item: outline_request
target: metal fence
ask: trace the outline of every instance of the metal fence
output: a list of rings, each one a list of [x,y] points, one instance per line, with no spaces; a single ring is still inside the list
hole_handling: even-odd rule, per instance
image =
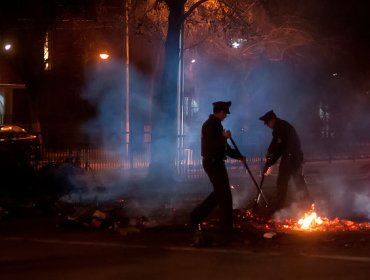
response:
[[[33,162],[34,166],[39,169],[47,165],[54,164],[58,165],[64,163],[73,164],[82,168],[96,171],[109,170],[115,169],[124,171],[135,170],[141,172],[147,172],[150,162],[150,143],[141,151],[128,154],[122,151],[100,149],[98,148],[85,148],[57,150],[49,150],[41,147],[41,157]],[[336,150],[316,150],[306,154],[306,161],[327,161],[347,159],[354,160],[364,158],[370,158],[370,143],[363,143],[352,146],[350,150],[346,149]],[[192,149],[183,149],[175,162],[175,168],[179,176],[190,179],[200,178],[205,176],[199,155],[194,155]],[[264,157],[258,156],[247,157],[247,163],[253,172],[259,172],[264,164]],[[226,165],[229,172],[241,172],[245,168],[238,160],[228,159]]]
[[[71,164],[87,170],[101,171],[108,170],[118,170],[127,171],[134,170],[145,173],[147,171],[150,164],[150,154],[149,150],[135,153],[132,153],[128,155],[122,152],[112,151],[101,149],[86,148],[82,149],[77,149],[55,150],[41,149],[41,155],[39,159],[32,161],[32,165],[37,169],[41,169],[48,166],[54,165]],[[189,179],[196,178],[200,178],[205,176],[200,158],[195,158],[189,157],[188,152],[190,152],[185,150],[183,154],[188,155],[177,159],[174,163],[174,168],[177,172],[179,176]],[[225,162],[229,172],[240,172],[245,169],[238,160],[229,159]],[[246,159],[252,169],[258,166],[259,169],[263,163],[264,159],[260,157],[250,157]]]
[[[51,164],[58,164],[69,163],[74,164],[86,169],[98,170],[111,169],[122,169],[145,168],[149,166],[149,152],[135,153],[128,155],[122,152],[93,148],[74,149],[56,150],[50,150],[41,148],[41,159],[36,162],[37,168],[41,168],[46,165]]]

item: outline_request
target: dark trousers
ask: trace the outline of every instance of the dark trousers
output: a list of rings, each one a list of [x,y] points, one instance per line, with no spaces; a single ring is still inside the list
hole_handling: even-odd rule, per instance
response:
[[[277,197],[276,210],[280,210],[284,207],[286,200],[287,193],[289,180],[292,178],[296,187],[302,194],[302,200],[309,203],[313,203],[311,197],[307,188],[306,182],[305,182],[302,169],[302,165],[294,166],[287,164],[281,163],[277,180]]]
[[[232,230],[233,226],[233,220],[232,197],[228,176],[224,161],[220,160],[216,161],[209,160],[203,160],[203,167],[209,178],[212,184],[213,188],[213,192],[198,206],[194,209],[190,215],[192,223],[195,225],[199,223],[204,220],[218,205],[220,210],[220,226],[222,231],[227,231]]]

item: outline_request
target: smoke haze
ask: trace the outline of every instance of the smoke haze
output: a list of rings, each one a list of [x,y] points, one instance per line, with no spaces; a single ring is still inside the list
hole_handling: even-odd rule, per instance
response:
[[[185,147],[191,150],[194,159],[200,159],[200,135],[201,125],[212,111],[212,102],[220,100],[232,100],[231,113],[223,124],[224,128],[230,129],[241,151],[248,156],[263,156],[271,139],[271,132],[258,118],[267,111],[273,109],[278,116],[292,123],[300,135],[306,158],[317,156],[327,157],[330,152],[325,145],[343,148],[340,144],[348,140],[362,139],[361,126],[352,125],[359,119],[364,117],[365,108],[363,104],[353,103],[351,109],[354,113],[348,116],[349,128],[336,131],[335,122],[333,130],[329,132],[330,138],[322,138],[325,126],[320,119],[320,105],[328,101],[328,92],[321,87],[327,82],[318,83],[314,76],[315,69],[297,69],[291,64],[280,62],[260,62],[252,69],[246,70],[228,65],[223,61],[197,59],[192,68],[193,74],[192,79],[185,79],[185,97],[189,102],[184,113],[185,129]],[[123,62],[119,61],[111,64],[102,71],[95,70],[88,73],[84,98],[96,107],[96,117],[85,124],[82,129],[94,143],[99,139],[103,148],[124,157],[123,149],[125,117],[122,113],[122,106],[125,106]],[[314,193],[317,200],[318,208],[330,217],[365,216],[369,217],[369,206],[368,180],[365,184],[360,174],[346,173],[346,177],[341,176],[342,170],[329,174],[324,169],[307,176],[313,178],[315,187]],[[130,118],[131,136],[131,151],[138,154],[144,151],[144,125],[150,124],[151,102],[150,78],[141,74],[131,66]],[[144,197],[153,194],[153,190],[142,185],[138,179],[146,176],[141,174],[133,179],[131,171],[112,171],[100,176],[98,183],[108,188],[107,196],[134,196],[139,194]],[[167,186],[155,185],[155,192],[168,192],[166,199],[170,196],[172,200],[179,199],[180,193],[173,189],[169,190]],[[183,192],[210,192],[210,185],[206,183],[206,187],[200,188],[191,184]],[[243,199],[252,199],[250,192],[242,194],[243,198],[234,197],[236,207],[242,207]],[[353,152],[349,143],[341,152]],[[158,202],[151,200],[153,209],[160,206]],[[336,95],[336,101],[341,109],[345,104],[341,104]],[[324,79],[332,79],[331,72]],[[361,186],[354,191],[352,185]],[[287,210],[289,214],[294,215],[294,211]],[[343,89],[350,91],[349,85]],[[163,199],[157,195],[158,200]],[[353,184],[348,181],[353,180]]]

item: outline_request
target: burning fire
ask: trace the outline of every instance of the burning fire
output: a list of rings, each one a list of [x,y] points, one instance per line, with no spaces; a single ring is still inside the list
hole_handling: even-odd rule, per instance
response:
[[[305,230],[307,230],[323,223],[323,220],[318,216],[317,215],[315,211],[314,204],[312,204],[310,210],[304,214],[304,218],[299,219],[298,221],[298,225],[300,225],[300,229]]]
[[[275,221],[275,225],[278,229],[286,231],[287,230],[319,231],[329,232],[338,231],[345,231],[370,230],[370,223],[366,222],[359,223],[353,221],[336,218],[335,219],[331,219],[324,217],[320,217],[315,211],[315,206],[313,203],[310,210],[305,213],[303,218],[302,218],[297,221],[293,219],[286,219],[282,221]]]
[[[354,221],[336,218],[332,219],[325,217],[320,217],[315,210],[315,205],[311,204],[311,209],[306,212],[302,218],[298,219],[287,218],[282,220],[276,219],[270,219],[268,221],[261,216],[255,215],[252,210],[239,211],[235,217],[236,225],[238,228],[242,228],[247,224],[251,227],[258,230],[271,230],[283,232],[296,231],[318,231],[323,232],[366,231],[370,231],[370,222],[354,222]]]

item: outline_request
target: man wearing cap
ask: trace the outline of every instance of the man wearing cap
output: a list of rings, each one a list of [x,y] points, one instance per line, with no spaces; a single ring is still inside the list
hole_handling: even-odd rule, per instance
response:
[[[192,224],[196,226],[212,212],[217,205],[220,209],[220,226],[222,232],[233,232],[233,219],[232,198],[227,171],[225,165],[226,156],[245,161],[245,157],[229,146],[226,140],[231,137],[231,131],[225,131],[221,123],[230,113],[229,109],[231,105],[231,101],[225,102],[219,101],[213,103],[213,113],[209,116],[208,120],[204,122],[201,132],[201,150],[203,167],[209,178],[213,186],[213,192],[198,206],[193,210],[190,216]]]
[[[303,155],[301,148],[300,140],[294,127],[288,122],[277,117],[275,113],[271,110],[259,118],[267,126],[272,129],[272,134],[273,138],[268,148],[266,157],[266,161],[263,172],[265,174],[271,166],[275,164],[279,158],[281,158],[277,182],[277,198],[275,212],[283,208],[286,198],[289,179],[293,178],[296,187],[300,189],[302,193],[302,201],[313,203],[309,193],[302,173]]]

